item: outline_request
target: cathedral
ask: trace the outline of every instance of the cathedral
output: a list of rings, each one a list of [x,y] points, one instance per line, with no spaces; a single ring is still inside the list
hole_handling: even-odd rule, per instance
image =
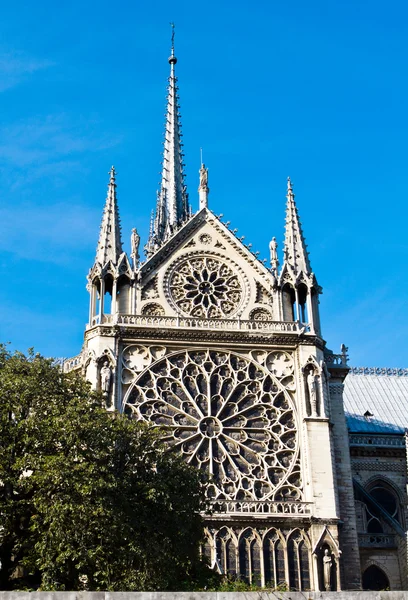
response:
[[[285,240],[280,264],[275,237],[270,243],[270,264],[266,264],[209,207],[208,169],[202,163],[198,186],[199,212],[192,210],[185,185],[174,43],[171,51],[161,183],[142,260],[139,234],[132,229],[130,256],[123,251],[116,188],[116,172],[112,166],[94,263],[88,274],[89,316],[81,354],[64,362],[65,371],[79,370],[103,395],[108,411],[118,410],[162,429],[165,441],[191,465],[209,474],[208,497],[213,510],[206,515],[203,553],[216,571],[254,584],[278,589],[305,590],[403,589],[406,585],[406,470],[405,429],[399,422],[388,427],[377,416],[376,394],[363,383],[368,378],[382,376],[350,369],[345,345],[337,355],[327,348],[322,335],[319,316],[319,285],[310,263],[291,181],[287,181]],[[398,381],[408,383],[403,372]]]

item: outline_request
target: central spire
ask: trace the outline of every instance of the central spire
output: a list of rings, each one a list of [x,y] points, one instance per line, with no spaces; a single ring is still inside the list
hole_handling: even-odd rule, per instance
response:
[[[188,200],[188,195],[186,190],[181,137],[182,139],[178,97],[177,78],[175,74],[175,67],[177,60],[174,50],[174,24],[172,24],[172,37],[171,54],[169,58],[170,68],[170,74],[168,88],[163,159],[160,188],[158,192],[156,210],[152,235],[150,237],[146,249],[148,255],[152,253],[171,233],[189,217],[190,211]]]

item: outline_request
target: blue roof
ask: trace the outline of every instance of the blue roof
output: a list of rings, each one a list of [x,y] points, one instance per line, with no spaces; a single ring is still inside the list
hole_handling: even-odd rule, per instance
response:
[[[408,426],[408,369],[352,368],[345,380],[344,399],[344,405],[349,431],[355,433],[365,433],[404,434]]]

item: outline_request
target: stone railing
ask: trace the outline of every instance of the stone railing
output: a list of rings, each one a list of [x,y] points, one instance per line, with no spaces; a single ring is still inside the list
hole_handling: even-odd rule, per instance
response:
[[[372,446],[405,447],[405,439],[403,435],[386,435],[354,434],[349,434],[350,446]]]
[[[348,358],[347,354],[343,353],[341,354],[325,354],[325,355],[324,359],[328,367],[346,367],[347,365],[347,360]]]
[[[293,501],[265,501],[213,500],[210,505],[215,514],[217,513],[238,515],[239,514],[254,514],[277,515],[284,517],[311,516],[313,503]]]
[[[375,534],[362,533],[358,534],[359,544],[360,547],[383,548],[389,548],[397,546],[395,534]]]
[[[106,315],[102,315],[101,317],[98,315],[92,318],[91,326],[93,326],[101,324],[111,324],[116,322],[117,315],[108,314]]]
[[[144,316],[142,315],[117,315],[116,320],[117,324],[123,326],[131,326],[163,328],[183,328],[192,329],[242,331],[260,331],[265,332],[298,333],[307,330],[307,327],[297,322],[269,321],[261,321],[234,319],[212,319],[189,317]]]
[[[70,372],[70,371],[81,367],[82,365],[82,355],[80,354],[76,356],[68,359],[64,359],[62,363],[62,370],[65,372]]]

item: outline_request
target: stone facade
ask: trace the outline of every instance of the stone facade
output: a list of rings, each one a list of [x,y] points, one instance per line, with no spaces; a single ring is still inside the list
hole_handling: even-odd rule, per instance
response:
[[[208,172],[203,164],[200,170],[199,211],[193,216],[184,184],[174,50],[171,57],[162,182],[145,252],[146,260],[141,263],[138,232],[132,231],[130,257],[123,252],[116,192],[116,173],[112,167],[95,262],[88,276],[90,307],[82,353],[65,363],[65,370],[79,369],[103,395],[108,411],[119,410],[166,430],[166,441],[183,455],[186,461],[212,476],[208,492],[214,512],[206,518],[206,541],[203,551],[215,569],[260,585],[285,586],[295,590],[324,590],[361,589],[361,567],[373,560],[385,565],[393,590],[405,586],[397,567],[403,559],[403,544],[382,559],[369,548],[360,550],[347,429],[343,405],[343,383],[348,371],[346,348],[337,356],[327,349],[320,330],[318,297],[321,290],[311,268],[290,180],[287,189],[284,259],[280,270],[275,237],[270,244],[270,266],[265,265],[208,206]],[[362,485],[367,471],[361,470],[361,479]]]

